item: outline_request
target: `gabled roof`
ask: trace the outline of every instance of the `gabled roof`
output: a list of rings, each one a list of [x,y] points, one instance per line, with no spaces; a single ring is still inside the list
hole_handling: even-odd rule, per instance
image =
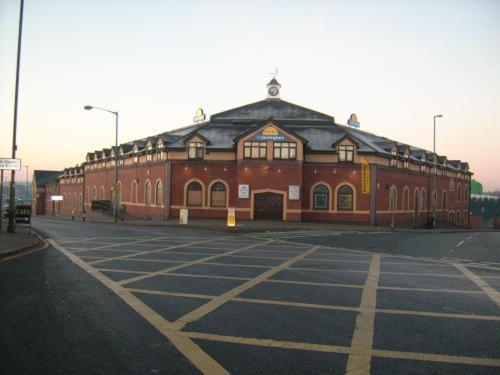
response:
[[[261,128],[270,124],[274,125],[274,126],[300,140],[301,140],[302,143],[307,144],[308,141],[300,135],[290,128],[285,127],[277,121],[273,119],[270,118],[264,121],[263,121],[255,126],[248,129],[240,134],[234,138],[234,142],[236,142],[240,139],[256,131]]]
[[[286,101],[276,100],[263,100],[239,107],[215,114],[210,117],[210,122],[228,122],[242,120],[265,120],[271,118],[282,122],[285,124],[287,120],[298,121],[296,120],[319,121],[333,123],[334,117],[291,103]]]

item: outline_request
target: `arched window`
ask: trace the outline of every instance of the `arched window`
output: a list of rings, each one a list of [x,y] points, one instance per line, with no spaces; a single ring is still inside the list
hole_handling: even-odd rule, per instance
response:
[[[92,200],[95,200],[93,201],[97,200],[97,193],[96,186],[94,186],[92,192]]]
[[[137,184],[136,180],[133,180],[131,188],[131,202],[133,203],[137,203]]]
[[[89,203],[89,187],[86,187],[85,192],[85,202],[88,203]]]
[[[101,186],[100,193],[100,200],[105,200],[105,191],[104,186]]]
[[[443,191],[442,196],[442,206],[443,210],[446,209],[447,203],[447,195],[446,191]]]
[[[461,201],[461,185],[458,185],[457,190],[457,201]],[[457,211],[457,217],[459,216],[459,214]],[[459,220],[457,218],[457,222],[458,224]]]
[[[211,206],[214,207],[225,207],[226,205],[226,189],[225,185],[221,182],[215,182],[211,187]]]
[[[73,209],[76,209],[76,204],[77,198],[76,200],[77,196],[76,198],[76,193],[74,193],[73,196]]]
[[[404,210],[409,210],[410,207],[409,202],[409,191],[408,187],[405,186],[404,190],[403,191],[403,199],[401,207]]]
[[[389,210],[392,211],[396,211],[397,209],[397,189],[395,185],[392,185],[389,191]]]
[[[329,202],[329,190],[325,185],[321,184],[316,186],[315,187],[313,191],[313,206],[314,210],[328,210]]]
[[[353,191],[351,187],[347,185],[343,185],[338,189],[337,196],[337,209],[343,211],[352,211],[353,209]]]
[[[468,187],[467,184],[464,188],[464,202],[467,202],[469,196],[468,191]]]
[[[81,192],[79,195],[79,208],[82,209],[83,209],[83,197]]]
[[[419,199],[419,191],[417,187],[414,192],[414,219],[417,219],[419,215],[419,206],[420,208]]]
[[[151,203],[151,183],[148,179],[145,184],[145,203],[146,205],[150,205]]]
[[[159,179],[156,183],[155,188],[155,204],[157,205],[161,205],[162,203],[163,190],[162,185],[162,183]]]
[[[426,193],[424,189],[421,190],[420,205],[420,211],[425,211],[426,207]]]
[[[457,211],[456,214],[456,224],[459,225],[460,223],[460,211]]]
[[[195,181],[193,181],[188,185],[187,190],[187,205],[190,206],[202,206],[202,187],[200,183]]]

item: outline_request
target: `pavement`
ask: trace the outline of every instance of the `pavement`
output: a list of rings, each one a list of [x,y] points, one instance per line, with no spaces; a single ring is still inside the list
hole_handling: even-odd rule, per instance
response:
[[[498,261],[500,233],[380,233],[349,231],[276,232],[243,234],[165,227],[118,226],[44,219],[35,219],[33,225],[51,245],[46,250],[0,263],[0,351],[0,373],[64,373],[135,374],[139,373],[194,374],[498,374],[500,369],[500,268]],[[443,259],[442,253],[453,248],[474,259]]]
[[[2,232],[0,232],[0,260],[8,257],[31,250],[42,245],[43,241],[24,224],[17,224],[15,234],[7,233],[7,221],[4,221],[2,227]]]

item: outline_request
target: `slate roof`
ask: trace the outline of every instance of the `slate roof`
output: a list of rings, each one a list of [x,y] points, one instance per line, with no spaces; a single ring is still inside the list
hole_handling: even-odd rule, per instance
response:
[[[63,172],[64,171],[55,171],[39,170],[35,170],[34,172],[34,176],[36,184],[37,187],[41,187],[45,186],[48,182],[53,180],[57,180],[59,177]]]
[[[335,144],[343,138],[347,137],[357,144],[359,153],[384,155],[390,157],[393,146],[397,147],[399,157],[403,157],[409,147],[411,160],[421,162],[423,154],[427,163],[433,163],[433,153],[420,148],[402,143],[355,128],[335,123],[335,117],[316,111],[279,99],[267,99],[217,113],[211,116],[209,121],[195,124],[169,131],[149,138],[161,137],[167,150],[178,150],[186,148],[186,142],[191,138],[197,135],[207,141],[207,150],[233,150],[235,146],[235,140],[241,135],[259,127],[267,120],[273,121],[285,130],[289,130],[304,139],[306,152],[335,152]],[[133,152],[132,145],[136,143],[139,147],[139,152],[144,151],[147,138],[126,143],[121,145],[125,154]],[[459,161],[450,165],[457,168],[461,165]],[[438,158],[438,164],[442,165],[444,158]]]

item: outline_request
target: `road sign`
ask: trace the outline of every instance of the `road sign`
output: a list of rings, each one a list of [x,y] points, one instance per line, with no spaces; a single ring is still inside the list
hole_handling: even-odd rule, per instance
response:
[[[21,168],[21,161],[20,159],[0,158],[0,170],[20,170]]]

